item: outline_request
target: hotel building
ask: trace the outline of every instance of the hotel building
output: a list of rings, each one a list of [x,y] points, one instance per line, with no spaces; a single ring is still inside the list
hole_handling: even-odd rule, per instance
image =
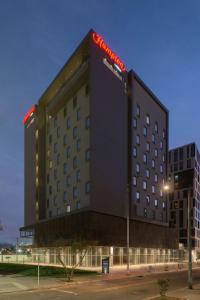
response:
[[[124,246],[126,242],[126,217],[130,216],[130,245],[144,247],[175,248],[177,244],[175,230],[168,227],[168,206],[166,198],[162,191],[162,187],[167,177],[168,131],[168,111],[164,106],[133,70],[127,71],[125,65],[97,33],[91,30],[87,35],[43,94],[36,105],[28,112],[24,119],[25,141],[25,222],[21,232],[22,236],[33,235],[35,246],[58,245],[60,240],[66,241],[72,236],[77,234],[86,239],[95,242],[100,245],[115,245]]]

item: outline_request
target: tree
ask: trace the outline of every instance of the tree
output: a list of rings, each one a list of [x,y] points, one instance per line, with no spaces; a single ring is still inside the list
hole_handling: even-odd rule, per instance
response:
[[[59,250],[57,254],[57,257],[59,261],[63,267],[65,271],[67,281],[69,282],[73,280],[72,279],[74,275],[74,273],[77,268],[77,267],[81,266],[85,257],[87,253],[89,248],[88,243],[87,241],[82,239],[78,237],[74,237],[76,238],[71,239],[69,243],[69,245],[71,249],[72,262],[71,266],[68,266],[65,261],[62,257],[61,255],[61,251]]]

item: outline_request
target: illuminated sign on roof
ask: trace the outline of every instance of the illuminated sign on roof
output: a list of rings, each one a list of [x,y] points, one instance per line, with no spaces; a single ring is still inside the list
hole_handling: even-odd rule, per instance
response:
[[[36,106],[32,106],[34,107],[31,107],[24,117],[23,120],[23,124],[25,124],[33,114],[36,110]]]
[[[126,68],[124,64],[120,59],[108,46],[104,41],[102,37],[98,34],[95,32],[92,33],[92,38],[95,44],[99,46],[99,48],[103,50],[114,63],[119,67],[122,72],[126,72]]]

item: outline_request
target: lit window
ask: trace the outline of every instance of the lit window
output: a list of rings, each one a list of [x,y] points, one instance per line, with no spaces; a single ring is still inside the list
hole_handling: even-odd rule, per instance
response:
[[[63,201],[66,202],[67,200],[67,192],[65,190],[63,193]]]
[[[156,208],[157,206],[158,208],[158,200],[156,198],[154,202]]]
[[[135,146],[133,149],[133,156],[136,157],[137,157],[137,148]]]
[[[70,210],[70,205],[68,203],[67,207],[67,211],[69,214]]]
[[[155,161],[156,160],[152,159],[152,168],[155,168]]]
[[[138,162],[136,165],[136,172],[139,173],[140,171],[140,166]]]
[[[150,125],[150,116],[148,115],[146,115],[146,124],[149,125]]]
[[[166,204],[163,200],[162,205],[163,209],[167,208],[166,207]]]
[[[152,134],[152,142],[155,143],[155,134]]]
[[[144,136],[147,136],[147,129],[144,125],[143,132]]]
[[[155,193],[155,187],[156,186],[152,185],[152,193]]]
[[[73,198],[77,198],[78,196],[78,191],[77,187],[73,187]]]
[[[67,129],[70,129],[71,125],[71,120],[69,116],[67,119]]]
[[[88,129],[90,128],[90,117],[88,117],[90,116],[86,117],[85,122],[85,128]]]
[[[155,157],[158,157],[158,150],[156,148],[154,151]]]
[[[80,120],[81,112],[80,114],[80,109],[81,108],[77,109],[77,121]]]
[[[51,169],[53,167],[53,163],[51,159],[49,162],[49,168]]]
[[[91,183],[89,182],[88,181],[85,185],[85,191],[86,193],[90,193],[91,189]]]
[[[80,148],[81,142],[79,138],[76,143],[76,147],[77,151],[80,151]]]
[[[68,136],[64,135],[63,140],[63,144],[66,145],[67,143],[67,137]]]
[[[138,104],[136,107],[136,114],[139,118],[140,116],[140,106]]]
[[[143,160],[146,165],[147,162],[147,155],[145,154],[143,154]]]
[[[136,186],[137,184],[137,179],[134,175],[132,182],[133,182],[133,186]]]
[[[77,127],[74,127],[73,130],[73,138],[75,139],[77,136]]]
[[[76,179],[77,183],[80,182],[80,170],[77,170],[76,175]]]
[[[150,152],[150,143],[148,141],[146,144],[146,151],[149,152]]]
[[[71,149],[69,145],[66,150],[66,155],[68,160],[69,159],[71,154]]]
[[[139,146],[140,142],[140,136],[138,135],[136,135],[136,144],[138,144]]]
[[[138,200],[139,202],[140,198],[140,194],[137,190],[136,195],[136,200]]]
[[[148,194],[146,197],[147,204],[150,204],[150,198]]]
[[[133,118],[132,123],[133,128],[137,128],[137,119],[135,118]]]
[[[90,161],[91,157],[91,152],[89,148],[87,151],[86,149],[85,155],[85,159],[86,161]]]
[[[146,177],[149,178],[150,177],[150,173],[149,169],[146,169]]]
[[[157,184],[158,181],[158,176],[159,175],[155,174],[154,179]]]
[[[73,107],[74,109],[77,105],[77,96],[74,96],[73,99]]]
[[[143,189],[146,190],[147,188],[147,182],[145,181],[143,181]]]

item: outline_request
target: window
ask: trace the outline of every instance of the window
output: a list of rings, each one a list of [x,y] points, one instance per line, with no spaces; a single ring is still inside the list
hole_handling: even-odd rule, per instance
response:
[[[140,136],[138,135],[136,135],[136,144],[138,144],[139,146],[140,142]]]
[[[163,173],[163,165],[161,163],[160,168],[160,173]]]
[[[78,110],[77,108],[77,114],[76,112],[77,116],[77,121],[80,120],[81,115],[80,111],[80,107]]]
[[[77,157],[74,157],[73,162],[73,168],[76,169],[77,167]]]
[[[49,135],[49,144],[53,143],[52,142],[52,135]]]
[[[152,142],[155,143],[155,134],[152,134]]]
[[[158,207],[158,200],[156,198],[154,202],[155,207]]]
[[[135,146],[133,149],[133,156],[136,157],[137,157],[137,148]]]
[[[47,185],[49,182],[50,177],[48,173],[47,175]]]
[[[165,161],[165,155],[163,153],[162,160],[164,163]]]
[[[166,204],[163,200],[162,204],[162,208],[165,209],[166,208]]]
[[[140,166],[138,162],[136,165],[136,172],[139,173],[140,171]]]
[[[145,154],[143,154],[143,161],[146,165],[147,161],[147,155]]]
[[[61,137],[60,136],[60,127],[57,127],[57,138]]]
[[[145,181],[143,181],[143,189],[146,190],[147,188],[147,182]]]
[[[73,130],[73,137],[74,139],[77,138],[77,127],[74,127]]]
[[[162,135],[164,140],[165,136],[165,129],[163,129],[163,134]]]
[[[85,128],[88,129],[90,128],[90,117],[88,117],[90,116],[86,117],[85,122]]]
[[[174,152],[174,162],[177,162],[178,160],[178,152],[177,148]]]
[[[133,118],[132,123],[133,128],[137,128],[137,119],[135,118]]]
[[[147,210],[148,209],[144,208],[144,215],[145,219],[147,216]]]
[[[71,154],[71,147],[69,145],[66,150],[66,155],[68,160],[69,159]]]
[[[66,178],[66,186],[69,187],[70,187],[71,178],[72,177],[68,176]]]
[[[85,159],[86,161],[90,161],[91,157],[91,152],[89,148],[87,151],[86,149],[85,155]]]
[[[71,209],[70,210],[70,206],[71,205],[67,204],[67,210],[66,208],[67,212],[68,213],[69,213]]]
[[[73,107],[74,109],[77,105],[77,96],[74,96],[73,99]]]
[[[136,107],[136,114],[139,118],[140,116],[140,106],[138,104]]]
[[[154,179],[157,184],[158,181],[158,176],[159,175],[155,174]]]
[[[50,184],[49,189],[49,193],[51,196],[52,192],[52,186]]]
[[[134,176],[132,182],[134,187],[135,186],[137,185],[137,177]]]
[[[56,143],[54,143],[54,153],[57,153],[58,148],[58,144]]]
[[[152,159],[152,168],[155,168],[155,161],[156,160]]]
[[[187,168],[191,168],[191,159],[188,159],[187,162]]]
[[[146,118],[146,124],[149,125],[150,125],[150,117],[147,113]]]
[[[77,183],[80,182],[80,170],[77,170],[76,175],[76,181]]]
[[[49,162],[49,168],[52,169],[53,165],[53,163],[51,159]]]
[[[57,169],[54,169],[54,179],[57,179]]]
[[[154,152],[156,159],[158,156],[158,150],[156,149],[155,148]]]
[[[60,163],[60,154],[57,154],[57,165],[61,164]]]
[[[87,194],[90,193],[91,189],[91,183],[89,182],[88,181],[85,185],[85,191]]]
[[[68,136],[64,135],[63,140],[63,144],[66,145],[67,143],[67,137]]]
[[[150,152],[150,143],[148,141],[146,144],[146,151],[149,152]]]
[[[67,172],[67,164],[65,162],[63,165],[63,173],[66,174]]]
[[[183,148],[180,148],[179,151],[179,160],[183,160]]]
[[[67,119],[67,129],[70,129],[71,125],[71,120],[69,116]]]
[[[49,208],[49,199],[47,199],[47,208]]]
[[[158,133],[158,124],[159,123],[155,122],[155,132]]]
[[[146,177],[149,178],[150,177],[150,173],[149,169],[146,169]]]
[[[155,187],[156,186],[152,185],[152,193],[155,193]]]
[[[77,187],[73,187],[73,197],[74,199],[78,197],[78,191]]]
[[[81,208],[80,201],[77,201],[76,204],[76,209],[80,209]]]
[[[63,201],[66,202],[67,200],[67,192],[65,190],[63,193]]]
[[[57,192],[61,191],[60,190],[60,183],[61,182],[57,181]]]
[[[143,131],[143,135],[146,136],[147,136],[147,127],[144,126]]]
[[[89,84],[86,84],[85,89],[85,94],[86,96],[89,95]]]
[[[136,200],[139,201],[140,199],[140,194],[137,190],[136,195]]]
[[[146,197],[147,205],[151,204],[150,203],[150,198],[148,194]]]
[[[57,116],[55,116],[54,119],[54,128],[58,127],[57,126]]]
[[[76,143],[76,147],[77,151],[80,151],[80,148],[81,142],[79,138]]]
[[[67,109],[68,108],[64,107],[63,112],[63,116],[66,117],[67,113]]]
[[[160,141],[160,149],[163,149],[163,143],[164,142]]]

